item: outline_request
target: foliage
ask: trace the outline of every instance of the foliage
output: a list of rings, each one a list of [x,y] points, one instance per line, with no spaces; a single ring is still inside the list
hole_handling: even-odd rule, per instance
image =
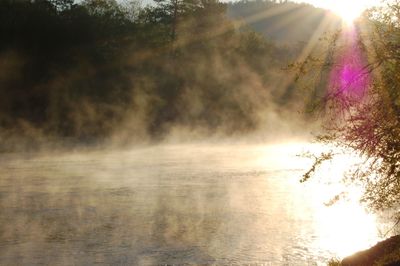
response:
[[[327,67],[330,71],[328,76],[323,79],[327,90],[320,102],[325,114],[325,133],[318,138],[321,142],[354,151],[365,161],[357,166],[348,177],[348,181],[360,183],[366,191],[361,201],[367,202],[373,210],[397,209],[400,198],[400,95],[399,91],[400,77],[400,59],[399,54],[400,30],[399,19],[400,1],[393,1],[385,7],[371,10],[356,25],[351,36],[353,41],[350,45],[346,37],[335,39],[329,47],[334,47],[334,54],[319,61],[319,68]],[[317,68],[315,61],[308,67]],[[340,78],[337,70],[342,71]],[[320,163],[320,158],[313,167]],[[304,178],[309,177],[309,171]]]

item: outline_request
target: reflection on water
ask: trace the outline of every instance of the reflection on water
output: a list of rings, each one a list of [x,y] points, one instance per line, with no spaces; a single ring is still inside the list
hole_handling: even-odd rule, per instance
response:
[[[129,265],[180,264],[184,263],[201,264],[224,264],[263,263],[267,265],[309,265],[320,264],[335,256],[342,256],[373,244],[378,240],[375,216],[366,214],[356,202],[346,202],[328,208],[323,203],[332,187],[316,183],[300,184],[298,180],[306,165],[304,160],[294,155],[300,151],[301,145],[249,146],[169,146],[135,149],[131,151],[78,153],[74,154],[28,158],[3,156],[0,161],[0,265],[38,264],[59,265],[86,265],[97,264]]]

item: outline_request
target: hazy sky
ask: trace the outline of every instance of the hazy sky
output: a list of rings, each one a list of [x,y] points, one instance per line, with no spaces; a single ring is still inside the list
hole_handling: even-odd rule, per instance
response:
[[[299,2],[304,2],[309,3],[316,6],[329,9],[335,9],[335,6],[340,6],[344,8],[347,6],[352,5],[350,6],[358,5],[362,6],[367,7],[378,4],[378,3],[382,1],[383,0],[292,0],[290,1]],[[223,2],[234,1],[238,1],[236,0],[219,0]],[[142,0],[142,2],[146,3],[151,2],[151,0]],[[124,0],[118,0],[117,1],[121,2]]]
[[[374,5],[379,4],[380,0],[295,0],[295,2],[306,2],[312,4],[316,6],[325,8],[330,9],[334,9],[338,7],[339,5],[342,9],[343,8],[349,7],[349,5],[353,6],[355,5],[363,7],[369,7]]]
[[[306,2],[316,6],[331,10],[342,18],[345,22],[349,23],[353,23],[354,20],[366,9],[375,5],[379,5],[382,0],[294,0],[297,2]]]

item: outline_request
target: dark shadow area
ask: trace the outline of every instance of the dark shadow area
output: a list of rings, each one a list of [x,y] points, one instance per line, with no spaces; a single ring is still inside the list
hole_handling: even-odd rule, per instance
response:
[[[0,3],[0,103],[0,151],[11,151],[16,149],[35,150],[46,145],[93,145],[112,142],[121,145],[132,142],[159,141],[170,135],[186,135],[200,137],[216,135],[223,136],[241,136],[260,130],[270,130],[280,128],[289,121],[304,102],[304,93],[282,69],[301,52],[303,46],[287,46],[282,43],[302,40],[278,25],[280,20],[283,27],[292,16],[310,18],[292,29],[307,39],[316,30],[324,11],[300,4],[261,1],[227,4],[212,0],[202,1],[173,1],[159,0],[153,5],[142,7],[136,2],[130,1],[122,3],[112,0],[88,0],[76,2],[72,0],[5,0]],[[257,16],[259,11],[274,12],[275,8],[284,11],[283,15],[262,19],[259,26],[249,22],[250,28],[237,27],[232,18]],[[260,27],[275,30],[277,34],[260,31]],[[299,122],[305,116],[299,115]]]

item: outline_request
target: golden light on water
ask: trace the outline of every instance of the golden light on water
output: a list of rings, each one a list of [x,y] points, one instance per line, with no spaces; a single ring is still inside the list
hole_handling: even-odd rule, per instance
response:
[[[293,181],[293,191],[287,191],[290,193],[299,194],[294,196],[298,201],[304,201],[295,211],[301,219],[307,219],[306,216],[312,214],[314,231],[310,233],[316,236],[314,241],[311,245],[318,249],[329,251],[330,254],[339,258],[343,258],[359,251],[367,249],[382,239],[382,235],[378,232],[384,226],[377,221],[377,216],[367,211],[365,207],[360,204],[359,200],[362,194],[362,188],[354,186],[350,187],[341,182],[344,173],[354,164],[360,161],[359,157],[349,154],[339,155],[333,160],[322,165],[316,173],[315,177],[300,186],[298,179]],[[277,146],[274,152],[269,151],[265,153],[265,162],[273,160],[281,167],[290,166],[294,169],[302,169],[306,170],[305,165],[310,164],[310,160],[295,155],[308,150],[316,154],[327,151],[326,147],[319,145],[309,145],[298,143],[293,143],[287,145]],[[329,204],[336,195],[342,195],[342,198],[333,204]],[[279,156],[279,152],[286,155],[291,154],[291,156]],[[285,158],[282,162],[278,158]]]
[[[323,180],[328,180],[325,184],[317,183],[312,184],[314,203],[316,207],[316,229],[320,238],[315,244],[327,250],[333,251],[337,257],[342,258],[350,255],[358,251],[366,249],[373,245],[381,239],[379,233],[377,219],[376,215],[368,212],[365,207],[359,201],[363,191],[360,187],[345,185],[341,180],[346,171],[354,164],[360,161],[359,157],[349,154],[341,154],[335,159],[323,166],[317,174]],[[345,195],[332,205],[326,204],[338,195]]]
[[[14,192],[7,195],[10,208],[5,211],[15,222],[6,224],[6,232],[22,231],[33,239],[28,246],[23,246],[24,242],[6,247],[8,254],[15,254],[23,249],[25,253],[40,256],[42,251],[51,248],[55,241],[76,243],[64,247],[68,255],[78,246],[86,251],[77,260],[85,260],[90,248],[85,246],[86,242],[97,243],[111,254],[122,254],[127,251],[126,256],[133,260],[154,265],[160,264],[153,255],[158,252],[169,255],[161,261],[179,264],[198,258],[198,264],[210,264],[210,257],[218,265],[232,264],[279,265],[322,265],[333,257],[342,258],[360,250],[368,248],[380,240],[377,228],[379,224],[374,215],[367,213],[357,200],[362,190],[355,188],[345,188],[338,180],[342,171],[353,158],[344,156],[321,168],[322,176],[314,178],[303,184],[299,182],[301,175],[310,164],[310,160],[296,155],[304,150],[323,151],[321,146],[295,142],[283,144],[267,145],[172,145],[120,151],[98,152],[87,152],[31,159],[19,158],[4,160],[0,173],[5,177],[0,182],[0,186],[10,186]],[[329,207],[324,204],[344,188],[349,191],[350,198]],[[78,224],[77,230],[68,235],[69,226],[64,221]],[[10,241],[20,241],[19,236],[9,235]],[[33,213],[41,213],[33,220],[28,219]],[[55,219],[50,228],[47,219]],[[53,232],[57,232],[61,237],[54,239]]]
[[[358,251],[366,249],[372,244],[376,243],[380,239],[377,232],[376,218],[371,214],[367,213],[360,205],[355,202],[348,202],[344,203],[338,203],[330,207],[320,207],[317,211],[317,221],[318,219],[317,229],[321,237],[319,239],[315,244],[327,250],[333,251],[340,258],[350,255]]]

